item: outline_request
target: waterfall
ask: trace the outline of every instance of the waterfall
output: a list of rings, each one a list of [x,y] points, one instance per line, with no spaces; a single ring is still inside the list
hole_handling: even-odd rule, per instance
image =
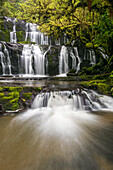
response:
[[[0,63],[1,61],[3,75],[5,75],[5,63],[4,62],[5,58],[4,54],[0,51],[0,59],[1,59]]]
[[[32,46],[28,44],[25,44],[23,47],[23,49],[21,59],[22,67],[24,70],[25,74],[33,74],[34,72],[33,73],[32,63],[33,57],[32,50]]]
[[[107,54],[105,54],[105,52],[102,47],[99,47],[100,50],[99,51],[101,55],[102,55],[104,59],[108,59],[109,58]]]
[[[51,49],[49,48],[44,54],[43,50],[44,49],[42,49],[36,44],[25,44],[23,48],[21,59],[22,66],[24,69],[22,73],[22,75],[24,71],[24,74],[28,74],[45,75],[46,73],[47,68],[48,70],[48,60],[46,60],[46,53]]]
[[[49,45],[49,38],[46,34],[42,33],[38,30],[38,25],[37,24],[27,23],[26,26],[26,34],[25,41],[31,40],[29,41],[34,42],[38,44],[39,45]]]
[[[68,50],[66,46],[62,46],[61,49],[59,59],[59,74],[67,73],[69,71],[68,62]]]
[[[92,90],[87,90],[75,89],[77,90],[69,91],[61,91],[49,92],[38,94],[33,103],[32,106],[33,109],[44,107],[49,107],[53,108],[60,107],[64,107],[64,106],[68,108],[68,107],[73,110],[93,110],[91,111],[97,110],[112,109],[113,107],[113,102],[112,104],[113,99],[112,98],[107,96],[103,96],[99,94]]]
[[[72,69],[76,69],[76,57],[71,49],[70,55],[72,59]]]
[[[15,43],[17,43],[16,30],[16,17],[13,21],[12,19],[13,26],[13,30],[14,31],[10,32],[10,42]]]
[[[96,64],[96,59],[94,50],[90,50],[89,52],[90,56],[90,59],[91,63],[89,64],[93,65]]]
[[[79,56],[77,47],[74,47],[75,55],[78,60],[78,62],[76,70],[78,72],[80,69],[81,60]]]
[[[77,72],[81,69],[83,61],[85,60],[89,60],[91,62],[86,62],[87,65],[93,65],[96,63],[96,59],[95,54],[93,50],[84,50],[81,46],[78,50],[78,47],[73,47],[65,46],[65,45],[68,41],[66,34],[62,35],[63,36],[55,40],[53,36],[49,37],[46,33],[41,33],[37,24],[29,23],[25,23],[24,21],[20,21],[15,18],[5,17],[6,21],[10,22],[6,24],[8,24],[12,25],[12,30],[10,33],[10,41],[11,43],[8,42],[7,46],[9,51],[5,52],[1,51],[2,53],[0,54],[1,58],[1,65],[2,69],[0,69],[1,73],[0,74],[11,74],[11,63],[12,65],[12,73],[16,74],[37,75],[53,75],[62,76],[66,75],[67,72],[72,69],[76,69],[76,73]],[[18,37],[18,41],[22,43],[24,41],[26,41],[26,43],[23,47],[23,51],[22,52],[22,48],[17,48],[20,46],[14,43],[17,43],[16,31],[20,34],[22,35],[20,39]],[[48,50],[50,50],[49,55],[47,54]],[[14,55],[13,57],[13,49],[14,51]],[[29,45],[30,41],[32,43]],[[13,58],[15,56],[14,61]],[[17,58],[17,62],[16,64],[16,60]],[[15,51],[18,50],[18,52]],[[81,52],[80,50],[81,47]]]
[[[34,61],[34,66],[35,74],[45,75],[45,58],[43,50],[42,52],[39,46],[37,45],[33,45],[33,49]]]
[[[87,50],[89,49],[85,49],[84,56],[84,60],[89,60],[91,65],[92,65],[96,64],[96,58],[95,53],[93,49]]]
[[[89,90],[85,89],[78,89],[70,91],[57,91],[41,93],[37,95],[33,102],[32,108],[29,109],[20,114],[4,117],[3,115],[0,119],[0,159],[1,161],[0,166],[0,170],[7,170],[8,168],[11,170],[75,170],[113,170],[113,111],[113,98],[111,97],[101,95]]]
[[[2,71],[3,75],[10,74],[8,75],[12,75],[11,68],[11,63],[9,53],[7,48],[5,44],[4,43],[0,50],[0,60],[2,67]],[[3,46],[3,51],[2,49]]]

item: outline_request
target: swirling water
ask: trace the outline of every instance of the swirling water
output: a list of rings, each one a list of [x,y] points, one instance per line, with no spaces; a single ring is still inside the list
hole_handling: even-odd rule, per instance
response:
[[[2,117],[0,121],[0,170],[112,170],[113,168],[113,111],[113,100],[111,97],[105,96],[100,95],[93,91],[83,90],[78,89],[74,91],[70,91],[48,92],[37,95],[32,105],[32,108],[20,114],[8,117]]]

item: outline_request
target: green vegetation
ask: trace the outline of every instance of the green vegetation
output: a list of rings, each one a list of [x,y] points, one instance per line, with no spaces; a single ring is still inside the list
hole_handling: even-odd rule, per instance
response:
[[[19,19],[23,19],[24,21],[38,24],[38,29],[52,37],[57,39],[65,34],[69,40],[68,44],[64,44],[69,46],[73,42],[73,46],[83,46],[86,48],[95,50],[97,64],[93,66],[88,68],[86,67],[82,68],[81,72],[77,73],[76,74],[76,70],[72,70],[67,74],[69,80],[77,80],[84,81],[83,84],[84,87],[89,87],[95,89],[104,94],[113,95],[113,1],[109,0],[4,0],[0,0],[0,10],[1,16],[5,16],[15,17]],[[19,90],[18,89],[10,91],[12,93],[6,96],[7,100],[13,96]],[[24,93],[28,96],[22,100],[25,102],[27,97],[30,98],[30,94],[28,95],[28,89],[24,89]],[[3,24],[1,20],[0,34],[0,37],[2,37],[3,32],[2,28]],[[53,65],[53,61],[50,54],[49,59],[50,65]],[[17,35],[17,37],[23,36],[23,33],[20,31]],[[3,97],[2,90],[0,87],[0,92],[1,92],[0,96]],[[31,43],[29,40],[25,42],[19,42],[22,43]],[[55,77],[56,80],[61,80],[62,78]],[[106,54],[104,59],[101,53]],[[18,93],[22,92],[22,88]],[[14,101],[16,101],[16,97],[14,97]],[[63,78],[64,81],[68,78]],[[29,92],[32,90],[29,87]],[[57,63],[55,60],[55,64]]]
[[[5,87],[0,87],[0,103],[2,104],[5,111],[10,110],[10,111],[14,111],[22,108],[26,108],[27,106],[26,102],[27,102],[31,101],[34,94],[35,92],[36,94],[41,91],[41,87],[15,87],[3,86]]]
[[[110,57],[108,57],[106,65],[106,69],[109,69],[109,67],[112,67],[113,59],[113,49],[112,51],[113,43],[113,2],[110,0],[4,0],[6,1],[1,0],[1,16],[5,16],[4,15],[12,17],[17,17],[15,18],[26,20],[24,21],[35,23],[39,25],[38,29],[39,29],[43,32],[57,39],[63,35],[65,34],[69,40],[68,45],[70,45],[74,40],[74,45],[82,45],[87,48],[91,48],[95,49],[95,51],[101,50]],[[21,30],[17,35],[17,37],[23,36]],[[30,43],[29,41],[26,43]],[[21,43],[25,43],[27,42],[23,42]]]
[[[32,93],[30,92],[28,93],[23,93],[23,96],[25,100],[30,100],[32,96]]]

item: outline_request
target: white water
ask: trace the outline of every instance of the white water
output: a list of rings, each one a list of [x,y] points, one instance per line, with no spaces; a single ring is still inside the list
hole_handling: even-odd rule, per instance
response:
[[[72,69],[76,69],[76,63],[77,65],[76,57],[73,52],[72,49],[70,55],[72,59]]]
[[[67,73],[69,71],[68,62],[68,50],[66,46],[62,46],[61,49],[59,59],[59,74]]]
[[[25,41],[31,40],[29,41],[34,42],[38,44],[39,45],[49,45],[49,37],[43,33],[41,33],[38,29],[38,25],[30,23],[27,23],[26,26],[26,34]]]
[[[103,48],[101,47],[99,47],[100,51],[99,51],[104,59],[108,59],[109,58],[107,54],[105,54],[105,52]]]
[[[78,53],[77,47],[74,47],[75,55],[78,60],[78,62],[76,70],[78,72],[80,70],[80,66],[81,60]]]
[[[54,108],[58,107],[62,107],[64,106],[68,108],[76,111],[81,110],[90,110],[94,111],[98,110],[102,110],[104,109],[109,110],[113,108],[113,98],[111,97],[101,95],[92,90],[89,91],[77,89],[76,91],[64,91],[54,92],[48,93],[50,92],[38,94],[34,101],[32,107],[33,108],[49,107]]]
[[[32,75],[45,75],[46,73],[47,68],[48,70],[48,62],[45,57],[46,57],[46,53],[51,49],[49,48],[44,54],[43,50],[44,49],[42,49],[36,44],[31,44],[33,45],[27,44],[25,44],[23,48],[22,54],[21,58],[22,68],[24,68],[24,74],[29,75],[27,74]]]
[[[32,108],[28,110],[21,114],[10,117],[2,117],[0,120],[0,170],[21,170],[19,169],[26,170],[79,170],[113,170],[113,128],[112,124],[113,118],[113,113],[107,111],[113,110],[113,98],[105,96],[100,95],[93,91],[90,91],[78,89],[74,91],[69,91],[49,92],[38,94],[33,103]],[[93,110],[93,114],[90,110]],[[99,111],[98,112],[94,111],[95,110]]]
[[[90,50],[89,53],[90,53],[90,57],[91,65],[97,64],[96,63],[96,59],[95,52],[92,50]]]
[[[3,47],[3,52],[1,48],[0,55],[0,63],[1,61],[3,75],[7,74],[11,75],[12,74],[11,71],[11,63],[9,54],[8,50],[4,44]]]
[[[84,60],[89,60],[91,65],[97,64],[96,63],[96,58],[94,50],[89,50],[85,49],[84,56]]]
[[[53,37],[48,37],[45,33],[41,33],[39,29],[37,24],[30,23],[26,23],[26,30],[25,28],[26,33],[25,37],[25,41],[32,42],[30,43],[35,42],[31,45],[27,44],[25,44],[23,48],[22,55],[19,52],[18,56],[19,60],[17,65],[19,69],[17,70],[16,71],[15,66],[12,65],[12,72],[17,72],[15,73],[20,75],[19,76],[38,75],[42,76],[49,75],[48,70],[48,59],[46,54],[50,49],[53,44],[57,46],[61,46],[62,45],[60,52],[59,51],[59,47],[57,47],[58,52],[59,62],[59,66],[57,63],[56,67],[58,67],[59,71],[58,76],[66,75],[67,72],[72,69],[76,69],[78,73],[80,69],[80,65],[82,61],[82,57],[80,56],[79,55],[77,47],[75,47],[70,51],[71,47],[67,47],[61,44],[65,44],[69,41],[68,40],[65,33],[61,38],[57,40],[53,40]],[[12,56],[7,55],[8,53],[5,55],[3,51],[0,51],[4,54],[0,54],[1,56],[1,62],[3,75],[7,74],[11,75],[11,64],[10,59]],[[8,21],[12,22],[13,26],[12,30],[10,33],[10,42],[15,43],[17,43],[16,30],[16,23],[17,25],[16,19],[12,18],[6,17],[7,21]],[[87,50],[83,58],[89,60],[93,66],[96,62],[95,54],[93,50]],[[48,50],[45,52],[42,48],[42,47],[37,45],[43,45],[45,49],[48,45]],[[21,55],[21,62],[20,59],[20,54]],[[72,62],[70,65],[71,60],[72,60]],[[25,22],[23,25],[25,26]],[[54,69],[57,70],[57,68]],[[36,43],[35,45],[33,44]],[[7,58],[5,57],[8,56]]]
[[[14,31],[10,32],[10,42],[15,43],[17,43],[16,30],[16,18],[13,20],[11,20],[13,24],[13,30]]]

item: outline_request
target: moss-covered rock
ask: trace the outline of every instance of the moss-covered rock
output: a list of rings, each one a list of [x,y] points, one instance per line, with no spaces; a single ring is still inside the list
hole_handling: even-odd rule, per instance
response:
[[[13,111],[28,107],[30,107],[32,102],[32,101],[37,93],[41,91],[41,87],[16,87],[3,86],[5,87],[0,87],[0,103],[3,107],[4,111]]]
[[[26,93],[23,93],[23,95],[24,99],[29,100],[31,100],[32,96],[32,93],[30,92]]]
[[[51,48],[46,55],[48,59],[48,72],[50,76],[57,75],[59,74],[59,60],[58,56],[59,56],[60,47],[56,47],[55,46],[51,47]]]
[[[91,43],[86,43],[86,48],[93,48],[93,44]]]
[[[17,91],[13,91],[15,92],[4,92],[0,93],[0,102],[3,106],[5,111],[6,110],[11,110],[11,111],[19,109],[19,92]]]
[[[105,81],[107,80],[94,80],[90,81],[86,81],[81,83],[83,86],[84,87],[90,89],[88,88],[96,90],[100,93],[104,95],[111,95],[111,85],[107,82]]]

